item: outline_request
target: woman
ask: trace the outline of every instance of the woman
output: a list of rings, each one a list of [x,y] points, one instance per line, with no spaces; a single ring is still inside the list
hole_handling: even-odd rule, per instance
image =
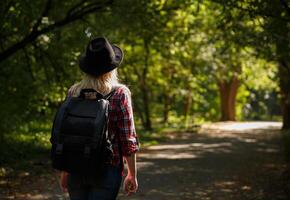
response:
[[[125,159],[127,164],[128,172],[124,180],[123,187],[127,195],[135,193],[138,187],[137,179],[136,160],[136,153],[138,150],[138,141],[134,125],[130,91],[126,86],[118,82],[117,73],[116,69],[122,61],[123,57],[123,53],[121,49],[115,45],[110,44],[108,40],[103,37],[99,37],[92,40],[88,45],[84,54],[82,54],[79,65],[81,70],[85,73],[84,78],[78,83],[72,86],[69,90],[68,95],[78,96],[82,88],[91,88],[104,95],[106,95],[113,91],[110,97],[108,130],[109,138],[117,138],[111,141],[113,148],[113,156],[107,165],[104,175],[100,180],[92,180],[88,177],[83,177],[77,174],[69,174],[63,171],[61,173],[60,183],[64,191],[68,191],[71,200],[112,200],[116,199],[121,183],[124,167],[123,159]]]

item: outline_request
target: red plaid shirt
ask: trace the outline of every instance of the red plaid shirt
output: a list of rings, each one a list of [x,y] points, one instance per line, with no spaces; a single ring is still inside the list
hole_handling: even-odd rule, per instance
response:
[[[120,155],[119,148],[121,151],[122,156],[129,156],[134,153],[136,153],[139,149],[139,144],[135,129],[133,115],[133,110],[132,108],[130,92],[128,88],[122,86],[122,87],[117,88],[113,95],[109,99],[110,103],[109,108],[109,123],[108,130],[110,139],[111,138],[113,149],[113,159],[111,164],[117,166],[121,164],[120,161],[122,162],[122,169],[123,167],[123,159],[120,159]]]
[[[123,158],[120,158],[120,153],[123,156],[129,156],[134,153],[136,153],[139,149],[139,144],[135,129],[133,115],[133,110],[131,100],[130,92],[128,88],[124,86],[119,86],[115,91],[108,99],[110,103],[109,106],[109,115],[108,130],[109,138],[111,139],[113,150],[113,157],[110,164],[116,166],[121,166],[123,172],[124,167]],[[68,93],[69,96],[73,93],[71,88]]]

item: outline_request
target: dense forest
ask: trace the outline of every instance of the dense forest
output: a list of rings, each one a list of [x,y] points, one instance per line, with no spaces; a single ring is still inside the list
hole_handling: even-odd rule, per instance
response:
[[[282,120],[284,129],[290,129],[290,66],[289,62],[290,34],[290,5],[286,0],[244,0],[240,1],[230,0],[182,0],[178,1],[166,0],[142,0],[138,1],[126,0],[65,0],[61,1],[47,0],[38,1],[16,0],[2,0],[0,4],[0,41],[0,91],[1,97],[0,110],[1,116],[0,121],[1,139],[6,134],[15,131],[29,132],[31,128],[40,123],[49,128],[54,113],[66,95],[68,88],[74,83],[80,80],[82,75],[78,67],[78,58],[90,39],[97,36],[105,36],[122,48],[125,54],[124,62],[118,70],[120,80],[132,90],[136,124],[144,129],[151,130],[155,127],[172,125],[188,127],[207,121],[264,120]]]
[[[131,89],[135,123],[141,150],[137,153],[139,190],[132,198],[120,192],[118,199],[152,199],[245,200],[249,199],[262,200],[290,200],[290,60],[290,0],[284,0],[58,0],[0,0],[0,173],[0,199],[68,199],[67,195],[60,188],[58,176],[51,167],[50,154],[51,145],[49,141],[54,115],[66,96],[71,85],[80,81],[84,75],[79,68],[79,59],[89,41],[98,36],[105,36],[112,43],[122,48],[124,52],[123,62],[118,68],[118,78]]]

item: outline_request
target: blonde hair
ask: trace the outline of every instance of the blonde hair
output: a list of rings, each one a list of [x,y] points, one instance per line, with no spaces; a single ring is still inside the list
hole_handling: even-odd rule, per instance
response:
[[[87,88],[91,88],[95,90],[103,95],[105,95],[112,91],[112,90],[114,87],[123,86],[127,87],[119,82],[116,69],[115,69],[111,71],[96,77],[97,76],[95,76],[88,74],[85,73],[83,79],[79,82],[73,85],[69,90],[73,97],[74,96],[78,96],[80,93],[81,89]]]

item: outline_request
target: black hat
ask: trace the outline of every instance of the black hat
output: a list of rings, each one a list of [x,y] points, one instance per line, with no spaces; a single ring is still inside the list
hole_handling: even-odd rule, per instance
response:
[[[114,69],[119,66],[122,61],[123,57],[123,53],[121,49],[117,46],[112,44],[104,37],[99,37],[90,41],[86,48],[86,51],[81,55],[79,63],[80,69],[86,73],[97,76],[101,75]]]

